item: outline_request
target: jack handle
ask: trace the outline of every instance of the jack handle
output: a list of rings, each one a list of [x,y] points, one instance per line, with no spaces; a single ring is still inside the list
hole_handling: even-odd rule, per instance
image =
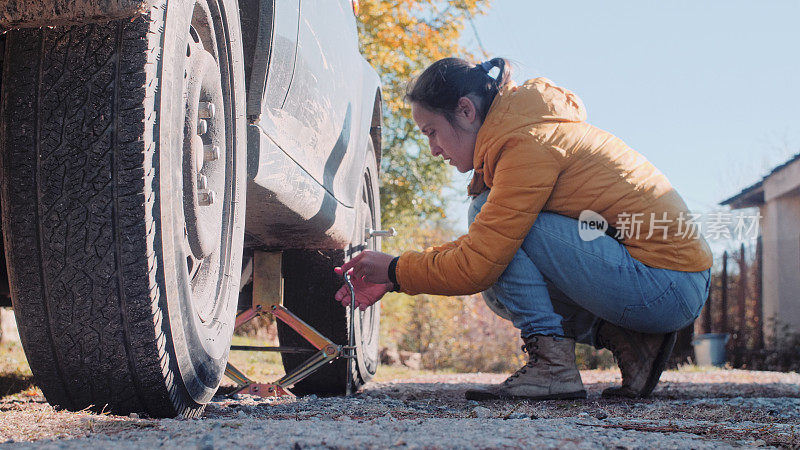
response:
[[[350,293],[350,303],[349,307],[350,311],[349,318],[348,346],[351,350],[354,357],[356,347],[354,331],[355,331],[354,317],[357,312],[357,308],[355,306],[355,291],[349,274],[345,272],[344,278]],[[347,365],[346,378],[346,396],[351,396],[353,389],[353,364],[358,362],[356,358],[351,357],[346,360]]]
[[[396,231],[394,227],[392,227],[387,230],[376,230],[372,228],[368,228],[364,231],[366,231],[367,238],[382,237],[392,237],[396,235]]]

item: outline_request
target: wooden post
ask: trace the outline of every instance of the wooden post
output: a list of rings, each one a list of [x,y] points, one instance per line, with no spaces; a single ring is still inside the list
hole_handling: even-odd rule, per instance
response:
[[[727,291],[728,293],[727,284],[728,280],[727,273],[727,269],[728,255],[727,251],[724,251],[721,278],[721,298],[719,316],[719,323],[717,333],[728,333],[728,319],[727,314],[728,304]]]
[[[739,258],[739,271],[738,308],[737,340],[739,345],[744,349],[746,347],[749,340],[750,331],[747,323],[746,312],[747,284],[747,266],[745,256],[745,247],[743,242],[740,247]]]
[[[754,324],[755,340],[755,348],[760,350],[764,348],[763,317],[763,295],[762,288],[763,266],[763,249],[761,236],[757,237],[755,262],[756,266],[754,297],[754,309],[755,317]]]
[[[710,275],[709,292],[702,314],[703,324],[702,323],[703,333],[712,333],[713,300],[714,280],[713,274]]]

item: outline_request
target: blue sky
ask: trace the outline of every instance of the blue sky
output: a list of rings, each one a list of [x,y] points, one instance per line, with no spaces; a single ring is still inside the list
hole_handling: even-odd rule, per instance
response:
[[[516,82],[543,75],[580,96],[588,110],[588,122],[615,134],[654,163],[669,179],[694,212],[708,211],[723,199],[759,179],[766,172],[800,150],[800,1],[686,1],[648,2],[495,0],[488,14],[473,21],[484,47],[490,55],[510,58],[516,65]],[[466,229],[462,186],[468,181],[462,176],[454,180],[459,192],[449,211],[459,227]],[[477,41],[468,26],[462,39],[467,48],[478,49]]]

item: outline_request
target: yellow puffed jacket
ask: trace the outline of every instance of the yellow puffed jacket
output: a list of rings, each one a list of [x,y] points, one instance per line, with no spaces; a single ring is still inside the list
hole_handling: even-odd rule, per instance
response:
[[[706,241],[690,227],[688,208],[664,175],[645,158],[618,138],[585,122],[586,113],[581,101],[576,95],[544,78],[535,78],[519,86],[507,85],[496,97],[478,134],[474,154],[474,175],[470,190],[471,195],[491,188],[487,200],[466,234],[455,241],[420,252],[404,252],[397,261],[396,274],[401,290],[409,294],[465,295],[481,292],[495,283],[521,245],[540,211],[548,211],[576,218],[585,210],[595,211],[626,235],[622,241],[632,257],[651,267],[685,271],[702,271],[712,266],[712,255]]]

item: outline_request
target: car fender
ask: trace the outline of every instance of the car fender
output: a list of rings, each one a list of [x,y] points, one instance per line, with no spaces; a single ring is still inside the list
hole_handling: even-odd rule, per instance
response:
[[[0,26],[5,30],[17,28],[31,28],[45,26],[64,25],[102,21],[136,16],[143,14],[156,4],[159,0],[0,0]]]

